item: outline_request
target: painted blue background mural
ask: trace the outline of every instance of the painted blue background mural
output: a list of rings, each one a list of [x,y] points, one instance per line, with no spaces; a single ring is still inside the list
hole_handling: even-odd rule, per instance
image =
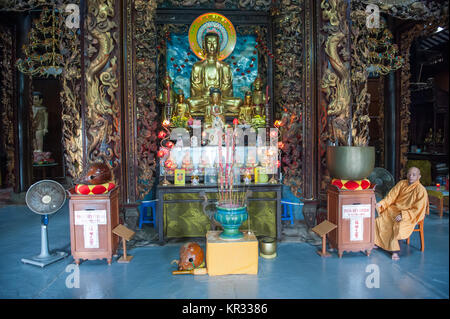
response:
[[[228,63],[233,71],[233,88],[234,96],[244,98],[245,92],[251,89],[251,85],[258,75],[258,64],[256,44],[256,36],[252,35],[238,35],[235,48],[231,55],[223,61]],[[173,81],[176,92],[180,94],[179,90],[183,91],[186,98],[190,96],[190,75],[193,64],[199,60],[191,50],[189,46],[188,34],[172,34],[170,35],[171,41],[167,41],[167,69]]]

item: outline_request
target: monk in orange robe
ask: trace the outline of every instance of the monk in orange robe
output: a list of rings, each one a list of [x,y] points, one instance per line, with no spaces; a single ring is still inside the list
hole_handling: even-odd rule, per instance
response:
[[[393,187],[383,200],[376,204],[379,215],[375,221],[375,245],[385,250],[392,252],[392,260],[399,260],[398,252],[400,251],[399,240],[406,239],[411,235],[416,224],[424,219],[425,215],[429,208],[428,195],[426,189],[420,182],[420,170],[415,167],[411,167],[408,171],[406,180],[402,180]]]

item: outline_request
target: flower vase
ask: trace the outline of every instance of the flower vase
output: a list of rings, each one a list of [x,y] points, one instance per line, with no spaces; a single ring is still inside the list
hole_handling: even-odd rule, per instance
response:
[[[247,206],[242,206],[230,204],[216,203],[216,212],[214,216],[215,220],[221,224],[223,228],[223,232],[218,236],[222,239],[227,240],[237,240],[243,237],[243,233],[239,231],[240,226],[248,219]]]

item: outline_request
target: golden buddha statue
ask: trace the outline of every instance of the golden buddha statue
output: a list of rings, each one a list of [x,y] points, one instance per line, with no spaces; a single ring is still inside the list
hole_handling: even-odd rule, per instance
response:
[[[177,98],[177,96],[172,86],[173,82],[169,74],[167,72],[163,80],[163,87],[157,99],[157,101],[163,105],[162,120],[163,122],[167,117],[167,111],[166,109],[168,98],[169,95],[169,101],[172,107],[173,107],[175,102]]]
[[[189,119],[191,117],[190,114],[189,106],[186,102],[185,100],[184,93],[180,93],[177,97],[177,102],[176,102],[173,116],[181,117],[179,118],[185,117]]]
[[[238,117],[240,123],[246,124],[250,124],[253,116],[254,116],[254,107],[252,101],[252,92],[249,91],[245,93],[244,103],[240,108],[240,109]]]
[[[262,81],[258,76],[253,83],[252,99],[254,107],[254,115],[258,115],[262,117],[264,116],[264,111],[266,96],[262,88]]]
[[[206,108],[210,101],[209,97],[211,88],[218,88],[221,92],[221,97],[226,113],[231,115],[238,114],[240,105],[242,104],[242,99],[233,96],[232,71],[228,63],[218,60],[218,56],[220,51],[220,45],[219,36],[215,33],[207,33],[204,38],[202,47],[206,58],[203,60],[195,63],[192,68],[190,83],[190,98],[187,100],[191,110],[192,115],[201,115],[205,114]]]
[[[215,123],[218,125],[220,125],[220,120],[222,123],[223,126],[225,123],[225,116],[224,118],[225,108],[223,101],[222,103],[221,91],[216,88],[210,88],[210,99],[205,111],[204,122],[205,127],[211,127]]]

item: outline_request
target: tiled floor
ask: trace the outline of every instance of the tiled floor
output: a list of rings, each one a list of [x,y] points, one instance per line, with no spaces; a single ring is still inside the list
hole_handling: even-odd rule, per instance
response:
[[[244,298],[282,298],[286,299],[321,298],[430,298],[434,299],[449,298],[449,235],[448,212],[440,219],[434,211],[425,221],[425,253],[420,253],[418,235],[414,234],[409,247],[402,243],[400,261],[392,261],[389,254],[375,249],[369,257],[361,253],[345,253],[341,260],[335,252],[330,258],[321,258],[315,253],[316,247],[306,243],[282,242],[278,244],[278,256],[271,260],[259,258],[259,275],[198,276],[188,275],[173,276],[170,272],[176,268],[170,261],[178,258],[180,244],[134,248],[128,252],[135,257],[129,264],[120,264],[114,261],[109,267],[105,260],[85,261],[79,267],[79,288],[70,288],[74,262],[71,256],[44,268],[23,264],[20,259],[38,254],[40,250],[40,216],[33,213],[25,206],[0,206],[0,298],[6,299],[15,298],[125,298],[129,299],[142,298],[184,298],[188,299],[209,298],[225,299]],[[50,217],[49,230],[50,249],[64,250],[70,254],[70,241],[68,207],[67,202],[63,209]],[[371,279],[379,272],[379,288],[368,288],[367,283],[377,284],[376,280]]]

